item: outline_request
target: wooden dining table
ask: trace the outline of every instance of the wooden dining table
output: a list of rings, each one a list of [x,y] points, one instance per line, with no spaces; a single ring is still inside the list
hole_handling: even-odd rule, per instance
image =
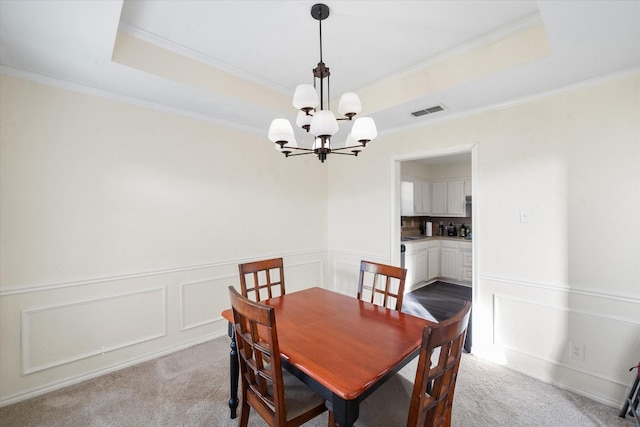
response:
[[[424,327],[432,322],[404,313],[372,304],[346,295],[315,287],[283,295],[263,302],[274,307],[282,366],[326,399],[333,411],[335,419],[340,427],[351,427],[359,415],[359,404],[399,370],[418,355]],[[231,418],[235,418],[238,401],[237,395],[239,368],[232,325],[233,315],[231,309],[223,311],[222,316],[230,322],[229,333],[231,340],[231,396],[229,403],[231,410]]]

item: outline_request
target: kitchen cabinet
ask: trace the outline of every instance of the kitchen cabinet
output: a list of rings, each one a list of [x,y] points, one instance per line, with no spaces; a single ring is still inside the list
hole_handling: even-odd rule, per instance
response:
[[[412,216],[429,215],[431,212],[431,182],[422,178],[406,176],[402,178],[401,185],[401,216]]]
[[[434,279],[440,276],[440,256],[441,246],[440,241],[429,241],[426,250],[427,254],[427,258],[426,262],[427,266],[426,270],[426,280],[429,281]]]
[[[422,247],[417,251],[416,258],[416,272],[415,283],[419,283],[424,282],[427,278],[427,251],[426,247]]]
[[[431,181],[420,179],[416,181],[417,185],[414,190],[420,194],[421,210],[418,212],[424,215],[431,215]]]
[[[465,216],[465,200],[464,181],[462,178],[457,180],[452,180],[447,182],[447,213],[450,215],[461,216]]]
[[[441,278],[470,283],[472,282],[472,246],[470,241],[441,239],[434,238],[408,242],[404,243],[406,248],[405,255],[405,267],[407,271],[407,276],[405,282],[405,287],[408,292],[421,284]]]
[[[416,284],[424,282],[427,278],[427,242],[413,242],[411,243],[405,243],[406,250],[405,253],[405,267],[407,270],[407,276],[405,280],[405,288],[410,289]]]
[[[459,260],[459,249],[458,242],[448,241],[441,241],[440,262],[440,277],[458,280],[460,267]]]
[[[460,268],[460,275],[459,280],[462,282],[472,283],[472,251],[471,242],[459,242]]]
[[[464,217],[466,213],[465,198],[467,191],[470,191],[470,185],[465,185],[465,179],[461,178],[457,179],[441,180],[431,182],[432,189],[431,194],[432,201],[431,206],[431,211],[432,215],[459,217]]]
[[[433,215],[447,215],[447,181],[437,181],[432,183],[432,201],[431,206]]]
[[[414,216],[414,182],[411,180],[403,178],[401,184],[401,216]]]

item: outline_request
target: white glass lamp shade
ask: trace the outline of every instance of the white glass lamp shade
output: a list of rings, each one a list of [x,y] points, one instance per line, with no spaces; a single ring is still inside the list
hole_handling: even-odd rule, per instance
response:
[[[303,84],[297,86],[294,93],[293,101],[293,105],[296,109],[309,111],[315,108],[319,105],[319,97],[317,92],[313,85],[307,84]]]
[[[369,117],[362,117],[355,120],[351,132],[352,137],[357,141],[371,141],[377,137],[377,129],[375,123],[373,119]]]
[[[345,143],[345,147],[356,147],[360,149],[360,150],[364,149],[364,146],[356,140],[353,138],[351,133],[350,132],[347,136]]]
[[[342,95],[339,101],[338,110],[341,115],[346,116],[352,116],[357,114],[361,112],[362,107],[361,102],[357,94],[352,92],[347,92]]]
[[[333,113],[329,110],[320,110],[315,112],[311,123],[310,132],[315,136],[331,136],[338,132],[339,129],[337,121]]]
[[[293,129],[290,122],[285,119],[274,119],[271,124],[268,133],[268,137],[270,141],[274,142],[281,141],[285,141],[290,142],[295,140]]]
[[[305,128],[305,126],[310,126],[313,118],[313,116],[307,114],[303,111],[299,111],[296,120],[296,125],[301,128],[308,129],[310,128]]]

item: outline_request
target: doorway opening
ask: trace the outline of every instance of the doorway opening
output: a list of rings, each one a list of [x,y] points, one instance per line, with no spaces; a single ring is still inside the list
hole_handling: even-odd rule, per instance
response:
[[[465,287],[471,291],[471,300],[475,303],[478,265],[476,248],[479,235],[476,206],[478,198],[478,146],[476,143],[398,156],[393,159],[392,224],[392,260],[399,266],[403,261],[407,272],[406,292],[411,292],[430,285],[439,285],[443,282]],[[472,341],[470,326],[467,339],[470,345]],[[465,346],[469,352],[471,346]]]

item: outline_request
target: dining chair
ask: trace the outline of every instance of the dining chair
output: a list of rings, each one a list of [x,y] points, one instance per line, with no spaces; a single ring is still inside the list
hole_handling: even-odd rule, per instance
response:
[[[242,295],[259,302],[260,301],[285,294],[285,285],[283,259],[281,258],[270,259],[238,264],[240,279],[241,291]]]
[[[400,311],[402,307],[407,270],[403,268],[362,260],[360,266],[360,272],[358,285],[357,298],[369,302]]]
[[[425,327],[422,340],[414,383],[398,374],[394,375],[360,404],[359,416],[355,425],[359,427],[389,426],[426,427],[439,427],[450,426],[455,387],[470,314],[471,302],[467,301],[463,307],[455,316],[436,324]],[[331,411],[329,417],[329,426],[336,425]]]
[[[252,301],[238,293],[233,286],[229,286],[229,291],[234,321],[234,331],[236,340],[242,387],[240,427],[247,427],[251,407],[272,427],[297,427],[326,411],[325,400],[291,374],[281,368],[281,363],[274,308],[259,302]]]

